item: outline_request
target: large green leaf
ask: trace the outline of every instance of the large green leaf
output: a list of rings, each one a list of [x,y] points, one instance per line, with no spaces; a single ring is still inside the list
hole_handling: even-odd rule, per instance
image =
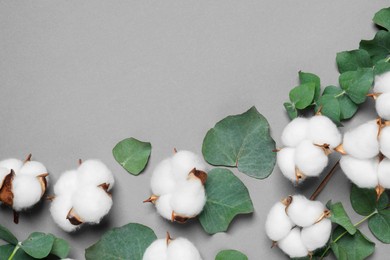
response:
[[[374,63],[387,57],[390,53],[390,33],[387,31],[380,30],[382,31],[378,31],[374,38],[371,40],[362,40],[360,43],[360,49],[364,49],[365,50],[369,53],[371,58]]]
[[[40,259],[47,257],[50,253],[52,249],[55,238],[54,236],[50,234],[46,234],[39,232],[33,232],[27,239],[22,242],[20,247],[29,255],[35,258]]]
[[[388,8],[386,8],[382,9],[376,13],[373,19],[374,23],[375,23],[380,26],[390,31],[390,7]]]
[[[331,215],[330,220],[334,223],[338,224],[344,228],[352,235],[356,232],[356,228],[351,221],[344,208],[341,202],[339,202],[332,204],[330,200],[327,204],[328,209],[331,211]]]
[[[246,112],[239,115],[229,116],[218,122],[215,127],[209,130],[204,138],[202,150],[205,160],[213,165],[237,167],[239,171],[244,173],[252,177],[262,179],[267,177],[271,174],[276,161],[276,155],[273,151],[275,148],[275,143],[270,134],[270,128],[266,119],[257,111],[254,106]]]
[[[130,173],[134,175],[138,175],[142,172],[146,165],[149,159],[151,152],[151,144],[148,142],[143,142],[138,140],[134,138],[128,138],[121,141],[114,147],[113,151],[113,155],[117,162],[122,166]]]
[[[331,242],[331,247],[333,252],[338,259],[355,260],[363,260],[374,252],[375,248],[375,244],[368,239],[367,239],[358,229],[354,235],[348,234],[342,227],[337,227],[334,231],[332,235],[332,241],[335,241],[341,234],[346,233],[336,242]]]
[[[293,106],[295,105],[289,102],[286,102],[283,104],[288,114],[288,115],[291,120],[296,118],[298,116],[298,112],[296,108]]]
[[[121,259],[142,260],[144,252],[151,243],[157,238],[152,229],[143,225],[135,223],[131,223],[119,228],[115,228],[109,231],[105,234],[102,237],[97,243],[86,249],[85,256],[87,260],[117,260]]]
[[[365,189],[357,187],[355,184],[352,184],[351,190],[350,197],[351,204],[354,210],[360,215],[367,216],[375,211],[384,209],[387,205],[388,201],[388,197],[386,193],[383,193],[377,202],[377,195],[375,189]]]
[[[348,95],[354,103],[359,104],[363,103],[366,99],[366,96],[372,86],[374,78],[373,69],[366,68],[364,69],[359,69],[356,71],[348,71],[341,74],[339,78],[339,82],[341,87]]]
[[[1,225],[0,226],[0,239],[5,241],[13,245],[16,245],[18,243],[18,239],[5,227]]]
[[[315,90],[315,83],[311,82],[303,84],[302,84],[292,89],[289,94],[290,101],[292,102],[297,109],[304,109],[312,104],[314,98]]]
[[[376,238],[385,243],[390,243],[390,210],[388,209],[386,210],[381,210],[376,214],[369,219],[368,224],[369,228]]]
[[[332,120],[337,124],[339,124],[340,120],[340,113],[341,115],[340,109],[340,105],[338,101],[334,96],[335,95],[326,94],[322,96],[321,96],[317,102],[316,105],[316,111],[317,111],[321,110],[321,114],[328,117]]]
[[[220,252],[219,252],[216,257],[215,260],[248,260],[248,257],[242,253],[236,250],[224,250]]]
[[[373,66],[369,53],[365,50],[357,49],[359,50],[345,51],[337,53],[336,60],[338,68],[340,73],[343,73],[347,71],[355,71],[360,68],[369,68]]]
[[[220,169],[216,168],[209,172],[206,187],[207,201],[202,213],[199,217],[200,222],[205,231],[210,234],[226,231],[234,217],[239,214],[245,214],[252,213],[254,210],[252,202],[248,191],[244,184],[230,171],[226,169]]]
[[[8,245],[4,245],[0,246],[0,259],[3,260],[7,260],[11,255],[15,248],[15,245],[7,244]],[[19,249],[15,254],[13,257],[13,260],[32,260],[37,258],[34,258],[25,253],[22,249]]]
[[[382,74],[390,71],[390,63],[385,60],[381,60],[379,61],[375,64],[374,73],[376,75],[380,75]]]
[[[344,92],[341,88],[334,86],[327,86],[324,90],[323,95],[333,95],[337,100],[339,104],[340,112],[340,120],[345,120],[350,118],[354,116],[358,109],[358,106],[347,96],[345,90]]]
[[[313,83],[314,83],[315,87],[314,100],[315,101],[319,98],[321,90],[321,85],[320,78],[316,75],[312,73],[304,72],[300,71],[299,74],[299,76],[300,84]]]
[[[61,258],[65,258],[68,256],[70,249],[69,243],[63,239],[59,238],[55,238],[50,254],[56,255],[57,256]]]

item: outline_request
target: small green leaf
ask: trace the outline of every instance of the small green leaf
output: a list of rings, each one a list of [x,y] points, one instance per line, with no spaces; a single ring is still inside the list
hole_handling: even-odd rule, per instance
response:
[[[229,170],[217,168],[212,170],[208,174],[208,178],[206,184],[207,201],[202,213],[199,217],[200,222],[205,231],[210,234],[213,234],[226,231],[234,217],[239,214],[245,214],[252,213],[254,210],[252,202],[248,191],[244,184]]]
[[[390,8],[384,8],[382,9],[376,13],[373,19],[373,22],[382,27],[390,31]]]
[[[355,184],[352,184],[350,196],[350,200],[353,208],[357,213],[361,215],[366,216],[370,214],[376,210],[377,203],[376,200],[376,193],[375,189],[365,189],[357,187]]]
[[[314,100],[315,101],[319,98],[321,91],[321,85],[320,78],[316,75],[312,73],[304,72],[300,71],[299,74],[300,85],[301,84],[310,83],[314,83],[315,87]]]
[[[385,58],[389,55],[390,51],[390,33],[387,31],[381,30],[376,33],[375,37],[371,40],[362,40],[360,43],[360,49],[364,49],[365,50],[369,53],[371,58],[374,63]]]
[[[121,259],[142,260],[145,251],[153,241],[158,239],[152,229],[143,225],[134,223],[131,223],[119,228],[115,228],[105,233],[99,241],[90,247],[86,249],[85,254],[86,260],[114,260]]]
[[[61,258],[65,258],[68,256],[70,249],[69,243],[63,239],[59,238],[55,238],[50,254],[56,255],[57,256]]]
[[[368,220],[368,224],[369,228],[373,234],[376,238],[384,243],[390,244],[390,210],[388,209],[386,210],[381,210],[376,214],[373,216]]]
[[[340,73],[343,73],[349,71],[355,71],[360,68],[371,68],[373,65],[368,52],[364,50],[358,49],[359,50],[345,51],[337,53],[336,60],[338,68]]]
[[[388,207],[389,205],[389,200],[388,196],[386,192],[383,192],[380,197],[376,204],[376,208],[379,210],[382,210]]]
[[[0,248],[0,258],[1,260],[5,260],[9,258],[15,248],[15,245],[8,244],[6,245],[1,245]],[[13,260],[32,260],[37,259],[28,255],[21,249],[19,249],[16,253],[13,258]]]
[[[390,71],[390,63],[385,60],[381,60],[379,61],[375,64],[374,73],[376,75],[380,75],[382,74]]]
[[[290,101],[294,104],[295,108],[300,109],[304,109],[311,105],[313,101],[315,92],[315,83],[311,82],[309,83],[302,84],[292,89],[289,94]]]
[[[215,260],[248,260],[248,257],[242,253],[236,250],[224,250],[220,252],[219,252],[216,257]]]
[[[358,109],[358,106],[347,96],[345,90],[344,92],[341,88],[334,86],[327,86],[324,90],[323,95],[332,95],[338,100],[340,109],[340,119],[343,120],[349,119],[355,115]]]
[[[35,258],[40,259],[47,257],[51,251],[55,238],[54,236],[50,234],[46,234],[39,232],[33,232],[27,239],[22,242],[21,247],[27,254]]]
[[[340,114],[341,114],[340,110],[340,106],[338,100],[332,95],[327,94],[322,96],[321,96],[317,102],[315,109],[317,113],[321,108],[321,114],[328,117],[332,120],[337,124],[341,123],[340,122]]]
[[[331,242],[331,247],[333,252],[338,259],[344,259],[363,260],[374,252],[375,248],[375,244],[368,239],[358,230],[356,230],[356,234],[352,235],[348,233],[341,227],[337,227],[332,235],[332,241],[335,241],[341,234],[345,233],[339,240],[335,242]]]
[[[351,221],[344,208],[341,202],[339,202],[332,204],[330,200],[327,204],[328,209],[331,210],[331,215],[330,220],[334,223],[338,224],[344,228],[352,235],[356,232],[356,228]]]
[[[286,102],[283,104],[287,112],[289,117],[291,120],[296,118],[298,116],[298,112],[297,110],[292,103]]]
[[[270,134],[270,128],[266,119],[259,113],[254,106],[246,112],[239,115],[229,116],[218,122],[213,128],[208,131],[204,139],[202,149],[203,155],[206,161],[212,165],[237,167],[239,171],[255,178],[262,179],[267,177],[272,173],[276,160],[276,155],[273,151],[275,148],[275,143]]]
[[[366,96],[372,86],[374,78],[373,71],[374,70],[366,68],[364,69],[359,69],[356,71],[348,71],[341,74],[339,78],[339,82],[342,89],[345,90],[348,95],[354,103],[359,104],[363,103],[366,99]]]
[[[0,226],[0,239],[5,241],[13,245],[16,245],[18,242],[17,238],[5,227],[1,225]]]
[[[128,138],[121,141],[114,147],[113,152],[114,157],[118,163],[126,169],[130,173],[134,175],[139,175],[144,169],[147,163],[151,153],[151,144],[148,142],[143,142],[138,140],[134,138]]]

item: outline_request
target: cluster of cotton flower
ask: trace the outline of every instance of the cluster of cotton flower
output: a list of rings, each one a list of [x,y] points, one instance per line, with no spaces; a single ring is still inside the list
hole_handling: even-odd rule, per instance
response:
[[[17,159],[7,159],[0,162],[0,202],[8,206],[13,208],[14,211],[18,212],[31,207],[40,201],[47,188],[48,183],[47,180],[48,173],[46,168],[42,163],[31,160],[31,153],[24,161]]]
[[[390,120],[390,72],[386,72],[386,73],[379,75],[375,77],[375,84],[373,90],[374,93],[371,95],[375,98],[376,102],[376,110],[378,114],[381,118],[386,120]]]
[[[327,116],[317,115],[308,119],[299,117],[291,121],[285,128],[282,133],[281,140],[284,147],[278,150],[277,157],[278,166],[285,177],[294,182],[298,183],[308,177],[314,177],[319,176],[328,164],[328,156],[333,148],[339,145],[342,137],[337,127]]]
[[[114,178],[111,172],[104,163],[98,160],[89,160],[81,162],[77,169],[64,172],[54,186],[54,195],[50,210],[52,216],[57,225],[65,231],[70,232],[74,231],[84,223],[98,224],[101,220],[110,210],[113,202],[110,191],[114,185]]]
[[[158,213],[163,217],[169,220],[184,223],[190,218],[194,218],[202,211],[206,201],[206,195],[204,186],[207,178],[206,169],[207,168],[203,160],[197,155],[189,151],[175,151],[174,155],[160,162],[152,173],[151,182],[151,188],[153,195],[143,202],[152,202],[156,207]]]
[[[143,256],[143,260],[184,260],[182,259],[189,260],[202,260],[199,252],[195,246],[191,242],[185,238],[180,238],[172,239],[167,232],[167,239],[159,239],[153,242],[146,250]]]
[[[271,209],[267,217],[265,228],[267,236],[285,253],[291,257],[303,257],[311,254],[315,250],[324,246],[327,242],[331,233],[331,221],[328,219],[330,212],[321,202],[309,200],[303,196],[299,195],[293,195],[295,196],[290,196],[282,201],[275,204]]]

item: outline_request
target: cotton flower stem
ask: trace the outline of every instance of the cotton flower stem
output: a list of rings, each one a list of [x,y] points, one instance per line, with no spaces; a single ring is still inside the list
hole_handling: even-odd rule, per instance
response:
[[[18,212],[14,210],[13,213],[13,220],[15,224],[18,224],[19,222],[19,212]]]
[[[23,163],[25,163],[29,161],[31,161],[32,156],[31,152],[30,154],[28,154]]]
[[[311,194],[310,200],[315,200],[321,192],[325,187],[331,178],[334,174],[336,170],[340,163],[340,160],[338,160],[329,172],[325,177],[317,188],[312,195]]]
[[[20,241],[15,247],[12,253],[9,257],[8,260],[12,260],[16,254],[20,247],[20,243],[21,245]]]

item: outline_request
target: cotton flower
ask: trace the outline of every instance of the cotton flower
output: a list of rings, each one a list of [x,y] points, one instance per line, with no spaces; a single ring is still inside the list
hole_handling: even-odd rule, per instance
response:
[[[386,120],[390,120],[390,92],[386,93],[384,93],[379,95],[376,99],[376,105],[375,103],[376,110],[378,114],[381,118]]]
[[[390,92],[390,72],[387,72],[380,75],[378,75],[375,77],[375,81],[374,85],[373,90],[375,93],[386,93]]]

